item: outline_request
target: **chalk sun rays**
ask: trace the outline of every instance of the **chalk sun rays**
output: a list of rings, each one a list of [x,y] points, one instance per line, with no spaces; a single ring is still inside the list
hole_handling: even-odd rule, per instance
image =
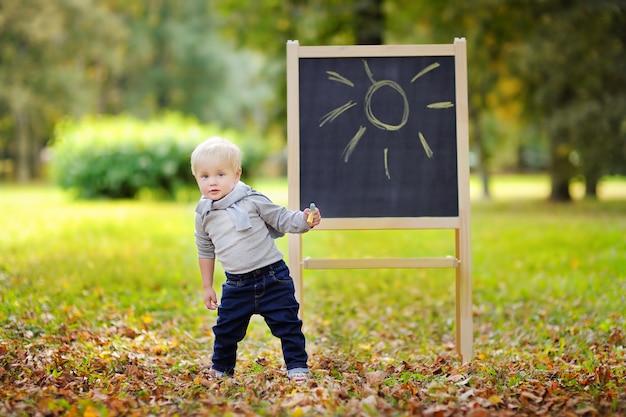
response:
[[[369,79],[372,84],[369,88],[364,100],[364,109],[366,117],[371,124],[382,130],[392,131],[401,129],[408,122],[409,112],[409,102],[405,92],[396,81],[386,80],[377,81],[366,60],[363,60],[364,69]],[[371,107],[371,101],[373,96],[377,90],[384,87],[393,88],[402,97],[403,111],[401,122],[394,125],[383,122],[376,117]],[[349,101],[323,115],[320,119],[319,127],[322,127],[328,123],[332,123],[345,112],[359,104],[350,99]],[[357,131],[342,152],[343,160],[347,163],[360,141],[363,137],[367,129],[365,126],[359,126]],[[334,71],[326,71],[329,80],[335,82],[341,83],[350,87],[355,87],[354,82]],[[433,158],[434,154],[423,133],[418,130],[417,137],[425,153],[429,159]],[[438,68],[440,64],[436,62],[419,71],[409,82],[413,83],[425,74]],[[430,109],[445,109],[455,106],[451,101],[442,101],[428,104],[426,107]],[[391,179],[390,169],[388,161],[389,148],[385,147],[383,151],[385,174],[388,179]]]

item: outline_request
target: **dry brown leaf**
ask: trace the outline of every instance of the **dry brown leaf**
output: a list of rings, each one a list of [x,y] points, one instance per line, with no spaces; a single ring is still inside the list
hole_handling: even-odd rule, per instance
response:
[[[482,408],[472,408],[471,410],[467,412],[466,416],[469,417],[488,417],[494,414],[490,411],[486,409]]]
[[[370,372],[366,374],[365,375],[367,381],[369,385],[373,387],[377,387],[384,381],[388,374],[384,371],[373,371],[375,372]]]
[[[543,399],[543,398],[532,393],[527,391],[523,391],[520,393],[520,397],[526,399],[530,400],[537,403],[541,402]]]
[[[298,392],[294,394],[291,398],[289,398],[282,402],[282,406],[286,408],[293,408],[297,406],[301,407],[310,404],[310,398],[308,394]]]

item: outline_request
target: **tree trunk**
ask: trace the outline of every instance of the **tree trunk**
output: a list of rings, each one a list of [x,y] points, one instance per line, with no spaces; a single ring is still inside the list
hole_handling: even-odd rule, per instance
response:
[[[551,178],[551,189],[550,200],[557,202],[567,202],[572,201],[570,190],[570,180],[571,176],[569,173],[571,166],[569,159],[565,156],[553,153],[552,158],[552,164],[550,176]]]
[[[490,189],[489,185],[490,183],[490,177],[489,172],[484,163],[481,167],[481,175],[483,194],[483,199],[488,200],[492,199],[491,198]]]
[[[32,169],[31,164],[32,161],[31,156],[31,148],[32,146],[28,129],[27,114],[22,110],[18,110],[14,113],[15,133],[17,145],[16,166],[16,180],[20,183],[27,183],[31,178]]]
[[[480,123],[480,118],[477,110],[470,110],[469,118],[474,128],[474,137],[476,146],[478,150],[478,168],[480,172],[481,181],[482,183],[483,199],[487,200],[491,199],[490,188],[490,176],[489,169],[491,156],[487,148],[482,131],[482,127]]]
[[[356,43],[359,45],[379,45],[383,44],[383,32],[384,20],[382,10],[382,0],[361,0],[356,7],[355,26],[355,31]]]
[[[594,200],[598,198],[597,192],[597,188],[599,181],[599,177],[595,175],[585,175],[585,198]]]
[[[572,201],[572,200],[569,188],[569,178],[560,178],[553,173],[551,179],[551,189],[550,200],[557,202],[568,202]]]
[[[551,159],[550,175],[551,179],[551,189],[550,200],[557,202],[567,202],[572,201],[570,190],[570,180],[573,175],[573,168],[569,158],[570,158],[571,145],[569,145],[567,128],[560,128],[551,133],[550,147]]]

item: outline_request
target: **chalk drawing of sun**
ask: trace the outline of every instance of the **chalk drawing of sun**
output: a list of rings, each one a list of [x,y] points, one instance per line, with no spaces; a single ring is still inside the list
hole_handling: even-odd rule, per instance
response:
[[[375,127],[385,131],[395,131],[399,130],[407,123],[409,116],[409,101],[405,92],[397,82],[390,80],[376,80],[366,60],[362,60],[366,74],[371,82],[371,84],[364,98],[364,110],[367,120]],[[389,124],[382,121],[375,115],[372,109],[372,99],[376,92],[384,88],[394,89],[402,101],[402,105],[403,113],[399,123],[395,124]],[[320,122],[319,127],[323,127],[327,123],[331,123],[343,113],[353,107],[359,104],[351,100],[346,103],[332,110],[320,118]],[[364,125],[360,127],[344,149],[342,154],[346,163],[349,161],[351,155],[356,148],[367,129]],[[351,87],[355,87],[353,82],[336,72],[332,71],[326,71],[329,80],[345,84]],[[418,130],[417,135],[428,158],[432,159],[434,154],[422,132]],[[440,64],[436,62],[423,69],[410,80],[412,84],[423,75],[438,68]],[[448,101],[430,103],[426,107],[432,109],[443,109],[453,107],[453,103]],[[386,178],[391,179],[388,161],[388,148],[384,148],[383,153]]]

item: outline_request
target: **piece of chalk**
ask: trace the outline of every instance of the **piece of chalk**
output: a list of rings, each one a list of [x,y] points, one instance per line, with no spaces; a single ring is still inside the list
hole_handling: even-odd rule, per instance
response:
[[[313,221],[314,213],[316,209],[316,207],[314,203],[311,203],[310,206],[310,212],[307,218],[307,223],[309,223],[309,224]]]

